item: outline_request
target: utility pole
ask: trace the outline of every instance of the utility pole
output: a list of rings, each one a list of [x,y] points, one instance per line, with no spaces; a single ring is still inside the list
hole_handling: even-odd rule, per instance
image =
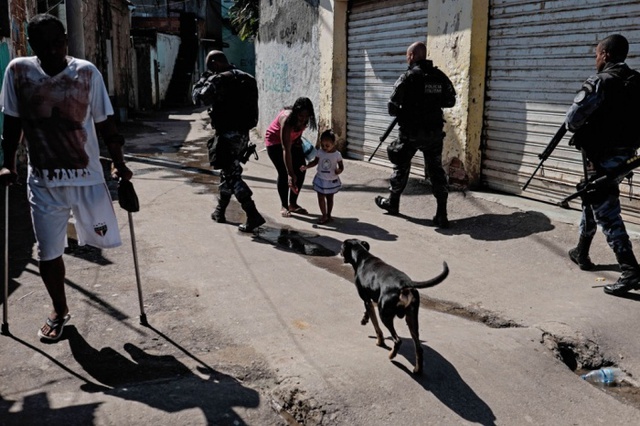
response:
[[[68,52],[70,56],[81,59],[85,59],[84,32],[83,23],[82,0],[66,0],[66,12],[67,28],[68,48]]]

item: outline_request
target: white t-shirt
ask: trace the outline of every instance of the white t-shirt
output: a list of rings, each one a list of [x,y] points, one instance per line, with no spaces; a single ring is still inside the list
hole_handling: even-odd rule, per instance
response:
[[[29,184],[46,187],[67,186],[87,186],[104,182],[103,170],[99,160],[100,151],[94,123],[104,122],[113,111],[102,76],[96,67],[88,61],[67,57],[67,67],[56,76],[51,77],[43,71],[37,57],[19,57],[11,61],[6,69],[0,99],[0,106],[5,115],[21,118],[29,156],[28,178]]]
[[[323,149],[319,149],[316,155],[318,159],[317,169],[316,176],[322,179],[327,180],[334,180],[338,176],[336,173],[336,169],[339,161],[342,161],[342,157],[340,152],[336,150],[332,153],[326,153]]]

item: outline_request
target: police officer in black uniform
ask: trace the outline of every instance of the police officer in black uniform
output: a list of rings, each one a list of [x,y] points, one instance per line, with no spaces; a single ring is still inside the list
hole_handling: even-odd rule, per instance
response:
[[[605,38],[596,46],[596,65],[597,73],[586,80],[567,113],[565,123],[568,130],[574,132],[571,144],[582,150],[588,176],[602,176],[634,156],[640,141],[639,119],[640,115],[640,74],[629,68],[625,62],[629,48],[628,40],[621,35],[615,34]],[[606,294],[620,295],[635,289],[640,289],[640,267],[633,252],[631,243],[621,216],[619,181],[613,181],[608,185],[600,187],[583,197],[579,241],[577,246],[569,251],[570,259],[584,270],[593,269],[594,265],[589,256],[589,249],[599,223],[620,266],[622,273],[616,283],[603,287]]]
[[[437,201],[437,212],[433,219],[434,225],[443,228],[448,227],[447,209],[448,187],[446,174],[442,166],[442,154],[444,135],[443,128],[444,122],[442,108],[450,108],[455,105],[456,97],[455,89],[447,76],[433,65],[432,61],[426,59],[426,45],[421,42],[415,42],[407,50],[406,56],[409,67],[395,83],[393,92],[388,102],[389,115],[398,117],[399,129],[399,138],[391,143],[387,149],[390,161],[394,164],[393,172],[390,178],[390,194],[388,198],[376,197],[376,205],[392,214],[398,214],[400,197],[407,184],[411,166],[411,161],[418,149],[424,154],[426,168],[432,184],[433,194]]]
[[[206,64],[208,69],[194,86],[192,95],[194,103],[200,102],[211,106],[208,111],[215,134],[208,144],[210,162],[214,169],[221,169],[221,181],[217,206],[210,218],[219,223],[226,223],[225,212],[233,194],[247,214],[247,222],[239,226],[239,231],[251,232],[266,222],[259,213],[252,198],[253,193],[243,180],[241,163],[246,162],[251,151],[255,152],[255,145],[250,144],[249,131],[258,123],[258,93],[256,81],[253,76],[237,69],[229,63],[223,52],[214,50],[206,56]]]

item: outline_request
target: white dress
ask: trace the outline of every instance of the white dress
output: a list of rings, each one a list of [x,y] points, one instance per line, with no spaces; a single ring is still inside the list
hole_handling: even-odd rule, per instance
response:
[[[317,154],[318,162],[317,167],[317,171],[313,181],[313,187],[316,192],[327,195],[336,193],[340,190],[342,185],[339,177],[336,173],[338,162],[342,161],[341,153],[337,150],[332,153],[327,153],[322,149],[318,149]]]

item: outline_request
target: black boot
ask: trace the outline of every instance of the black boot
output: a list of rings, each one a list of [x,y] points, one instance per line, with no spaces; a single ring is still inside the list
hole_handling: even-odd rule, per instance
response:
[[[616,255],[617,260],[621,268],[622,273],[616,283],[604,286],[604,292],[608,294],[617,295],[621,295],[626,293],[631,290],[636,290],[640,289],[640,267],[632,251],[626,251]]]
[[[261,216],[257,209],[253,200],[249,200],[241,203],[242,208],[246,212],[247,216],[247,222],[238,226],[239,230],[243,232],[253,232],[257,228],[265,223],[266,223],[265,219]]]
[[[448,194],[438,196],[436,199],[437,201],[437,208],[436,215],[432,218],[433,223],[436,227],[443,228],[449,228],[450,225],[447,216],[447,204]]]
[[[375,199],[375,202],[378,207],[385,210],[390,214],[395,215],[399,213],[399,203],[400,195],[398,194],[391,193],[388,199],[378,195]]]
[[[595,266],[592,262],[589,256],[589,251],[593,237],[588,237],[580,236],[579,241],[576,247],[570,250],[569,250],[568,254],[571,260],[580,267],[581,270],[592,270]]]
[[[215,209],[211,215],[211,219],[219,223],[226,223],[226,218],[225,213],[226,209],[230,202],[231,196],[230,194],[220,194],[218,199],[218,203]]]

